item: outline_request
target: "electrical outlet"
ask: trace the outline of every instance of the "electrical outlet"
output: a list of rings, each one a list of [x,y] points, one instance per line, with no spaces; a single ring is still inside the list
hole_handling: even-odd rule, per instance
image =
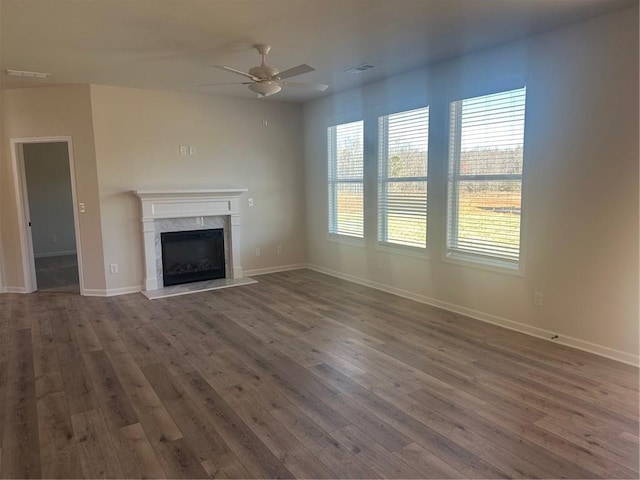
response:
[[[281,254],[283,253],[283,249],[281,245],[278,245],[277,248],[277,254]]]
[[[51,243],[56,243],[57,241],[57,236],[55,235],[51,235],[50,239]]]
[[[539,306],[539,307],[543,305],[543,293],[539,292],[534,292],[534,297],[533,302],[535,306]]]
[[[255,250],[255,254],[256,256],[260,256],[261,254],[261,250],[260,248],[256,248]]]
[[[118,265],[116,264],[110,264],[110,273],[113,274],[117,274],[118,272]]]
[[[78,205],[79,209],[79,213],[85,213],[86,209],[85,207],[85,203],[79,203]]]
[[[254,205],[254,201],[253,197],[249,197],[251,198],[248,198],[248,203],[249,207],[253,207]]]

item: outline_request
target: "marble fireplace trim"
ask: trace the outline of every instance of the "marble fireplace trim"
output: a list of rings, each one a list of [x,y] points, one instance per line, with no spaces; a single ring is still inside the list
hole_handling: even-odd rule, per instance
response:
[[[145,266],[145,290],[150,291],[163,287],[160,243],[160,233],[172,231],[195,230],[225,227],[225,262],[226,278],[237,279],[243,277],[240,255],[240,230],[239,197],[248,189],[231,188],[227,189],[195,190],[137,190],[132,192],[141,200],[142,210],[142,223]]]

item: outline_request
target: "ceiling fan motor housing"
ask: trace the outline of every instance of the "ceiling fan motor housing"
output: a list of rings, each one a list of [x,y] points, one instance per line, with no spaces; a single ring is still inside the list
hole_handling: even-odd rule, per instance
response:
[[[261,79],[270,79],[276,76],[280,72],[277,68],[269,66],[263,63],[259,66],[254,67],[249,70],[249,74]]]

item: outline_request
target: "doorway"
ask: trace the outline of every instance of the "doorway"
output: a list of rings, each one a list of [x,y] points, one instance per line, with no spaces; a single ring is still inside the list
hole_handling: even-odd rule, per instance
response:
[[[22,222],[21,234],[25,280],[25,289],[27,293],[35,291],[83,293],[83,289],[78,222],[75,197],[75,179],[71,143],[71,139],[66,137],[11,140],[15,162],[16,190]]]

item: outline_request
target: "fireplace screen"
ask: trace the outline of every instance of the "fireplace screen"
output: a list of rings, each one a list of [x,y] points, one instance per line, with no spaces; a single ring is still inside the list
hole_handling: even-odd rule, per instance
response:
[[[225,278],[225,262],[223,229],[215,229],[161,233],[161,243],[164,286],[174,285],[214,279]]]

